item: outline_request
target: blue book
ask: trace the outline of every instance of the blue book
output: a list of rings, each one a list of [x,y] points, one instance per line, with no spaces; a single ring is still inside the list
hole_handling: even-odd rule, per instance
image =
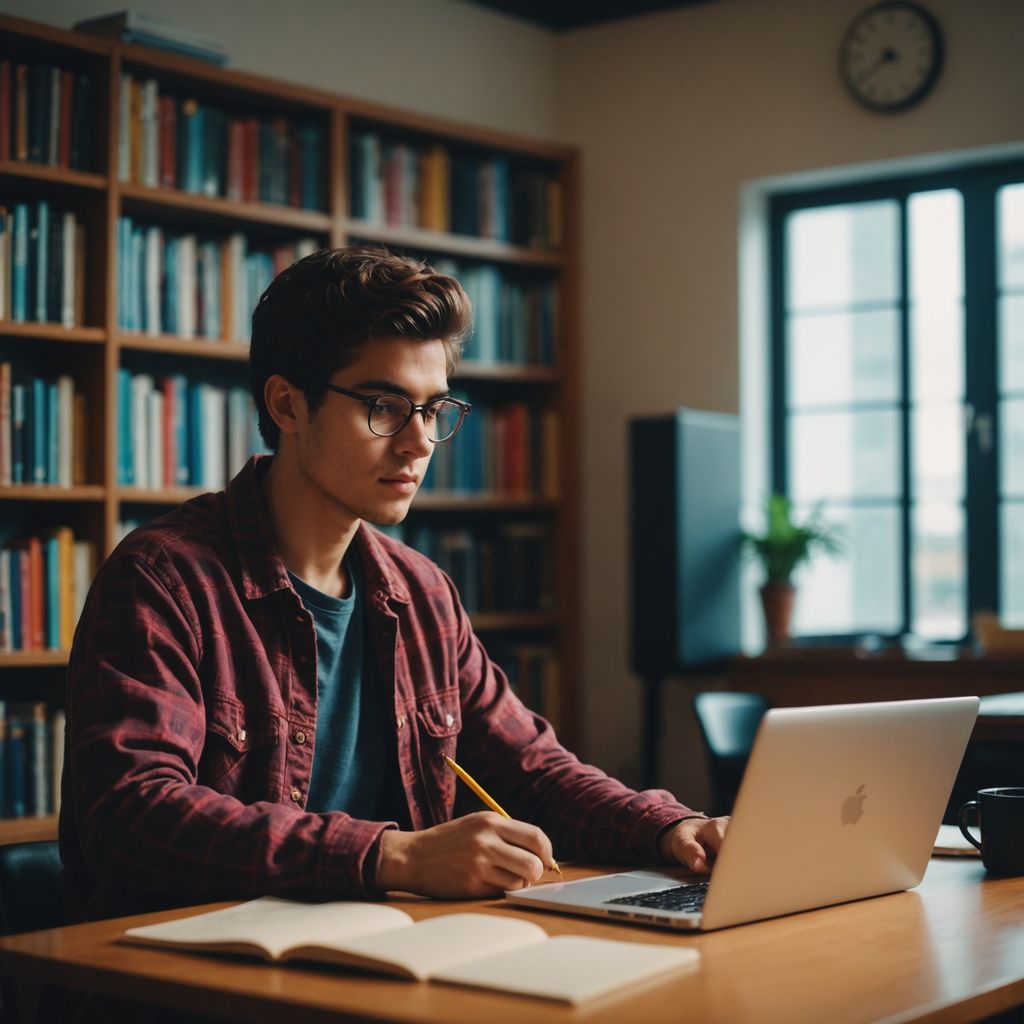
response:
[[[117,395],[118,447],[117,476],[119,485],[129,486],[134,483],[134,459],[132,443],[133,439],[131,408],[131,373],[128,369],[120,368],[117,375]]]
[[[170,334],[178,334],[178,263],[179,239],[175,236],[165,236],[164,251],[164,262],[165,276],[163,294],[162,324],[164,332]]]
[[[175,407],[175,415],[174,428],[176,432],[176,444],[178,455],[177,475],[176,479],[178,484],[185,485],[189,484],[190,448],[190,439],[188,407],[188,385],[185,377],[179,374],[172,377],[173,398]]]
[[[10,592],[11,613],[10,636],[12,649],[19,650],[24,648],[24,627],[22,611],[22,566],[21,562],[25,554],[22,550],[12,547],[9,551],[9,577],[8,584]]]
[[[146,246],[144,228],[138,227],[133,229],[131,237],[130,264],[130,330],[135,331],[143,331],[145,327],[144,302],[145,280],[145,270],[144,266]]]
[[[494,176],[495,232],[495,236],[498,240],[509,241],[511,233],[510,228],[509,202],[509,164],[507,159],[503,157],[498,157],[493,159]]]
[[[11,393],[11,447],[12,483],[26,483],[26,461],[25,457],[26,423],[26,393],[25,384],[12,384]]]
[[[202,486],[204,482],[203,433],[202,397],[204,388],[203,383],[193,382],[189,384],[188,419],[189,483],[194,486]]]
[[[31,380],[31,416],[30,429],[32,458],[30,482],[39,483],[47,483],[47,425],[48,421],[47,408],[47,385],[43,379],[36,377]]]
[[[28,204],[19,203],[14,206],[14,211],[11,244],[13,256],[12,263],[12,292],[11,297],[12,319],[16,322],[25,322],[27,318],[28,304],[28,261],[29,215]]]
[[[131,230],[131,219],[122,216],[118,219],[117,230],[117,280],[116,284],[117,300],[117,321],[119,329],[126,330],[128,326],[128,265]]]
[[[182,106],[181,113],[184,118],[184,172],[181,184],[185,192],[200,193],[203,185],[204,152],[203,148],[204,126],[204,110],[195,100],[186,100]]]
[[[57,383],[53,382],[46,385],[46,479],[48,483],[55,484],[59,483],[59,449],[60,445],[59,428],[59,400]]]
[[[61,647],[60,626],[60,555],[57,537],[54,535],[44,538],[43,543],[45,580],[44,586],[45,630],[45,646],[53,651]]]
[[[49,230],[50,210],[48,201],[42,200],[37,202],[36,217],[37,243],[35,251],[35,321],[46,322],[48,318],[47,314],[49,238]]]

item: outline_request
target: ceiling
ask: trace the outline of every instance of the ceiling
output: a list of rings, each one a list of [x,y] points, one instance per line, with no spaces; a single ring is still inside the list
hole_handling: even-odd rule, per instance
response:
[[[467,0],[476,5],[528,21],[551,30],[562,31],[633,17],[641,14],[664,11],[703,4],[712,0]]]

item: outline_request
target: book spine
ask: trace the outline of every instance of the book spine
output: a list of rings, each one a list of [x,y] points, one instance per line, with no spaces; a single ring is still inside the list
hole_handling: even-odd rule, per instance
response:
[[[58,539],[54,533],[40,542],[43,558],[44,645],[47,649],[56,650],[61,646],[60,600],[60,553]]]
[[[28,122],[29,118],[28,107],[28,67],[23,64],[16,64],[14,78],[14,123],[13,154],[15,159],[24,161],[28,159]]]
[[[60,320],[63,326],[70,328],[76,324],[76,303],[75,290],[77,277],[76,256],[76,220],[73,213],[67,212],[62,216],[60,233],[61,255],[60,301]]]
[[[13,611],[10,586],[10,560],[11,554],[9,549],[4,548],[0,553],[0,650],[7,652],[14,650],[13,625]]]
[[[60,141],[61,74],[60,68],[53,67],[49,69],[47,124],[46,143],[46,162],[50,167],[59,165]]]
[[[0,161],[6,161],[11,159],[13,89],[12,84],[12,64],[10,59],[2,59],[0,63]]]
[[[52,812],[56,814],[60,812],[61,804],[61,792],[63,772],[65,745],[66,715],[63,709],[57,709],[53,714],[50,725],[51,775],[52,786],[51,791],[51,804]]]
[[[25,767],[26,755],[26,728],[24,720],[20,717],[14,717],[12,708],[12,715],[7,724],[6,754],[4,775],[6,784],[5,803],[6,816],[12,818],[20,818],[27,816],[27,787]]]
[[[12,319],[16,322],[25,322],[28,314],[28,270],[29,210],[28,205],[24,203],[17,203],[14,208],[12,247],[12,278],[11,299]]]
[[[26,396],[24,384],[16,384],[12,382],[11,391],[11,480],[12,484],[18,484],[26,482],[25,439]]]
[[[133,77],[127,73],[121,73],[119,81],[118,108],[118,179],[123,182],[131,181],[132,122],[131,117],[131,104]]]
[[[93,93],[92,76],[83,73],[76,76],[72,99],[70,156],[69,161],[71,167],[78,170],[90,170],[92,166],[93,136]]]
[[[47,483],[47,390],[46,383],[40,378],[33,378],[31,382],[31,425],[30,430],[32,459],[31,464],[31,481],[35,483]]]
[[[56,413],[57,470],[54,482],[63,487],[71,487],[73,482],[74,399],[74,379],[70,376],[65,374],[58,377],[56,388],[57,392]]]
[[[36,236],[34,275],[35,321],[47,322],[48,272],[50,206],[48,200],[40,200],[36,205]]]
[[[12,370],[10,362],[4,360],[0,365],[0,485],[7,486],[13,484],[12,467],[12,411],[11,394],[12,382],[11,378]]]

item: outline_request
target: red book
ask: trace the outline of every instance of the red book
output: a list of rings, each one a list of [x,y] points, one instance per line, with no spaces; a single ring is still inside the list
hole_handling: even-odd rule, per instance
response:
[[[0,61],[0,161],[9,160],[11,155],[11,63],[9,59]]]
[[[42,650],[45,646],[45,598],[44,563],[42,545],[40,537],[32,537],[28,539],[32,634],[33,649]]]
[[[168,488],[177,486],[178,482],[177,477],[178,461],[176,419],[176,392],[173,379],[165,377],[159,384],[164,397],[163,412],[163,460],[164,478],[161,485]]]
[[[241,119],[233,118],[229,120],[228,131],[227,182],[227,199],[238,202],[243,200],[245,191],[244,179],[245,149],[245,126]]]
[[[259,196],[258,187],[260,167],[259,154],[259,121],[255,118],[249,118],[245,123],[244,150],[244,176],[243,199],[248,202],[256,202]]]
[[[70,167],[71,154],[72,104],[73,78],[72,72],[65,70],[60,70],[60,89],[58,131],[58,165],[66,168]]]
[[[27,66],[22,63],[15,66],[14,87],[14,136],[12,148],[12,157],[19,160],[28,160],[28,99]]]
[[[159,175],[160,186],[173,189],[177,184],[177,108],[173,98],[162,94],[158,99]]]

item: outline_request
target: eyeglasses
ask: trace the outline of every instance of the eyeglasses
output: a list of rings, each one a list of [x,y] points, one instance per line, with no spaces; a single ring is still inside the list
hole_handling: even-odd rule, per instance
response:
[[[422,415],[427,436],[435,444],[449,440],[458,430],[464,418],[471,410],[472,404],[451,398],[442,398],[419,406],[404,396],[389,394],[369,396],[332,384],[327,384],[327,390],[358,400],[368,406],[368,427],[376,436],[389,437],[401,432],[417,411]]]

